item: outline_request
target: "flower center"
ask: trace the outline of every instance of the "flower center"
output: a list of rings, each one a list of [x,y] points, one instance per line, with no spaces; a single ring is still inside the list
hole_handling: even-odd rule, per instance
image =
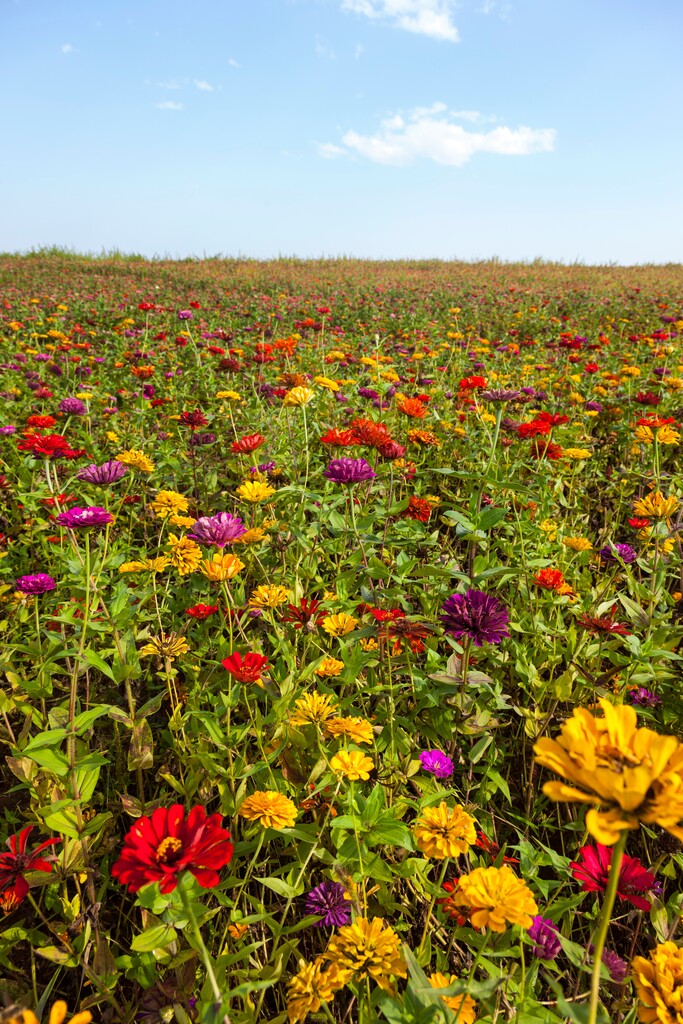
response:
[[[166,837],[158,846],[155,853],[155,858],[158,864],[168,864],[177,859],[174,855],[182,850],[182,843],[180,839],[173,837]]]

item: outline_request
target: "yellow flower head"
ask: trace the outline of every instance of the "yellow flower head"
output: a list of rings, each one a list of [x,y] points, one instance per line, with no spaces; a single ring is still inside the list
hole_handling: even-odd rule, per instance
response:
[[[296,710],[290,719],[292,725],[318,724],[333,716],[336,710],[336,702],[328,695],[313,691],[296,700],[295,705]]]
[[[199,567],[202,574],[213,582],[224,582],[232,579],[245,567],[243,562],[236,556],[226,552],[217,552],[209,559],[202,561]]]
[[[570,549],[578,552],[591,550],[593,545],[586,537],[567,537],[562,540],[563,545],[564,545]]]
[[[591,457],[591,450],[584,448],[562,448],[562,457],[567,458],[574,461],[585,460]]]
[[[196,571],[202,559],[202,550],[196,542],[186,537],[179,537],[170,533],[168,540],[168,545],[170,549],[170,559],[173,565],[181,576],[187,575]]]
[[[330,615],[325,617],[322,624],[324,629],[330,636],[341,637],[353,631],[359,620],[345,613],[339,613]]]
[[[335,677],[340,675],[344,668],[344,663],[331,657],[326,657],[315,670],[316,675],[323,677],[328,676]]]
[[[106,436],[109,441],[113,443],[119,443],[120,438],[116,432],[112,431],[107,431]]]
[[[457,1014],[458,1024],[475,1024],[477,1011],[476,1004],[472,997],[466,994],[455,996],[442,996],[443,1003]],[[452,974],[447,977],[440,972],[436,972],[429,977],[430,985],[436,989],[446,988],[458,980],[457,976]]]
[[[554,541],[557,534],[557,524],[551,520],[545,520],[540,523],[540,529],[546,534],[549,541]]]
[[[665,498],[661,492],[657,491],[648,495],[645,498],[635,501],[633,510],[636,516],[651,518],[668,518],[676,512],[680,506],[680,502],[678,498],[674,496],[670,496]]]
[[[274,488],[266,483],[258,481],[245,481],[238,487],[236,492],[238,496],[247,501],[255,503],[265,500],[269,498],[276,493]]]
[[[402,956],[399,937],[390,926],[386,926],[381,918],[368,919],[359,917],[352,924],[340,927],[322,957],[358,981],[367,978],[373,979],[385,992],[393,993],[392,977],[407,978],[407,966]]]
[[[172,514],[168,519],[169,524],[179,527],[186,528],[192,527],[196,521],[195,517]]]
[[[352,781],[369,779],[369,774],[374,768],[374,762],[361,751],[350,751],[340,750],[330,761],[330,768],[341,777],[345,777]]]
[[[238,813],[242,817],[250,821],[258,821],[261,827],[279,829],[293,827],[297,814],[297,808],[289,798],[276,791],[257,791],[243,801]]]
[[[278,585],[261,585],[253,590],[248,603],[251,607],[268,608],[275,608],[288,601],[289,597],[288,590],[284,586]]]
[[[235,542],[239,544],[251,544],[260,543],[266,536],[265,530],[260,527],[253,527],[245,533]]]
[[[231,390],[224,390],[216,393],[216,399],[228,399],[232,401],[241,401],[241,396],[238,392]]]
[[[506,923],[519,925],[526,930],[531,926],[532,916],[538,914],[538,908],[531,891],[523,880],[519,879],[508,865],[504,864],[500,867],[477,868],[468,874],[460,877],[456,888],[449,898],[457,905],[473,908],[471,919],[474,928],[490,927],[492,931],[503,932],[506,928]]]
[[[173,660],[180,655],[188,653],[190,649],[186,640],[174,633],[166,634],[162,632],[159,636],[150,638],[152,639],[140,649],[140,655],[150,655]]]
[[[438,806],[425,808],[416,822],[413,832],[417,846],[427,857],[441,860],[467,853],[470,847],[476,840],[476,821],[459,804],[451,809],[443,800]]]
[[[635,708],[624,705],[613,706],[604,698],[599,701],[605,717],[596,719],[587,709],[576,708],[571,719],[565,722],[557,739],[541,738],[534,747],[537,762],[570,782],[547,782],[542,789],[553,800],[582,802],[596,805],[586,814],[586,828],[597,841],[605,845],[614,845],[623,830],[637,828],[640,822],[659,825],[683,841],[683,828],[678,824],[683,818],[683,747],[674,736],[661,735],[648,728],[638,728]]]
[[[285,395],[283,399],[284,406],[289,407],[306,406],[315,396],[315,391],[307,386],[300,385],[289,390]]]
[[[133,468],[145,473],[152,473],[155,467],[153,463],[142,451],[135,449],[130,449],[119,454],[114,458],[118,461]]]
[[[177,492],[169,490],[161,490],[149,506],[160,519],[186,512],[188,508],[188,499]]]
[[[145,571],[156,573],[163,571],[172,562],[167,556],[159,556],[154,558],[150,558],[140,561],[133,561],[124,563],[119,566],[119,573],[133,573]]]
[[[342,988],[350,976],[349,972],[341,971],[334,963],[324,969],[325,963],[322,957],[309,964],[302,962],[298,973],[289,982],[287,993],[287,1011],[289,1024],[297,1024],[304,1021],[309,1013],[318,1013],[323,1003],[330,1001],[336,992]]]
[[[632,975],[638,1001],[638,1021],[654,1024],[678,1024],[681,1020],[681,1009],[683,1005],[683,949],[676,946],[674,942],[668,941],[658,945],[649,952],[649,959],[639,956],[634,958],[631,965]]]
[[[336,380],[328,378],[322,375],[314,376],[314,383],[321,387],[329,390],[335,392],[340,390],[340,385]]]
[[[371,723],[362,717],[336,717],[328,719],[325,723],[325,731],[327,735],[333,738],[341,736],[347,738],[353,742],[360,744],[373,742],[373,729]]]

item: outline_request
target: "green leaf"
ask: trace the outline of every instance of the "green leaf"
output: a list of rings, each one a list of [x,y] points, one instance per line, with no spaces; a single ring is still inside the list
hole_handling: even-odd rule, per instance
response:
[[[296,887],[289,884],[282,879],[273,876],[257,879],[264,885],[279,895],[288,899],[296,897],[302,894],[306,885],[302,882]]]
[[[177,935],[176,929],[171,925],[165,924],[161,924],[144,931],[133,939],[131,945],[131,950],[139,952],[146,952],[165,948],[176,939]]]
[[[116,682],[116,678],[112,669],[103,659],[98,653],[90,649],[88,649],[83,652],[83,657],[86,662],[94,668],[95,668],[114,682]]]

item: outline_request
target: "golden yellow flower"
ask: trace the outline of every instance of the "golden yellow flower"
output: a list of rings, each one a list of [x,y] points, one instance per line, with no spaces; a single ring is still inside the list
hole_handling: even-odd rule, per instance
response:
[[[649,952],[649,959],[639,956],[635,957],[631,963],[632,975],[638,1001],[638,1020],[647,1024],[679,1024],[683,1019],[683,949],[676,946],[674,942],[668,941],[658,945]]]
[[[297,814],[297,809],[294,803],[287,797],[276,791],[257,791],[243,801],[238,813],[242,817],[250,821],[257,821],[265,828],[281,829],[294,826]]]
[[[274,608],[288,601],[289,597],[287,588],[280,585],[261,585],[253,590],[248,603],[251,607],[268,608]]]
[[[238,392],[231,390],[225,390],[216,392],[216,399],[228,399],[233,401],[237,401],[241,400],[241,396]]]
[[[661,735],[648,728],[638,728],[636,711],[632,706],[612,705],[604,698],[599,701],[605,718],[596,718],[587,709],[575,708],[571,719],[565,722],[557,739],[541,738],[534,747],[537,762],[567,780],[571,785],[556,781],[546,783],[542,791],[553,800],[595,804],[586,814],[586,828],[597,841],[605,845],[614,845],[623,830],[637,828],[640,822],[659,825],[683,841],[683,828],[678,824],[683,818],[683,747],[674,736]]]
[[[187,641],[183,638],[172,632],[168,634],[162,632],[159,636],[151,638],[138,652],[142,655],[148,655],[166,658],[173,660],[180,655],[189,653],[190,649]]]
[[[177,492],[170,490],[160,490],[149,506],[160,519],[186,512],[188,508],[188,499]]]
[[[340,675],[344,668],[344,663],[331,657],[326,657],[315,670],[315,674],[321,677],[329,676],[331,677],[335,677]]]
[[[195,517],[172,514],[168,519],[168,523],[174,526],[186,528],[192,527],[196,521]]]
[[[567,458],[574,461],[583,460],[590,458],[592,453],[589,449],[583,448],[562,448],[562,457]]]
[[[340,386],[338,382],[322,375],[314,376],[314,383],[321,387],[329,390],[335,392],[340,390]]]
[[[168,546],[170,550],[170,559],[173,565],[181,576],[187,575],[196,571],[202,559],[202,550],[196,542],[186,537],[179,537],[170,533],[168,540]]]
[[[562,540],[563,545],[564,545],[570,549],[578,552],[591,550],[593,545],[586,537],[567,537]]]
[[[347,778],[351,781],[362,780],[368,780],[374,768],[374,762],[361,751],[351,750],[353,751],[340,750],[330,761],[330,767],[338,776]]]
[[[441,997],[446,1006],[453,1010],[457,1015],[458,1024],[475,1024],[477,1010],[475,1001],[467,993],[456,996],[445,996]],[[447,977],[438,971],[429,976],[430,985],[436,989],[446,988],[455,982],[459,980],[457,976],[452,974]]]
[[[649,426],[643,425],[637,427],[634,435],[637,440],[647,444],[653,443],[655,436],[659,444],[669,445],[679,443],[681,435],[670,424],[666,424],[658,428],[655,428],[656,432]]]
[[[309,1013],[317,1013],[323,1004],[331,1000],[336,992],[342,988],[350,976],[349,972],[342,971],[333,963],[324,970],[324,961],[321,956],[311,963],[300,962],[299,972],[289,982],[287,993],[287,1013],[290,1024],[297,1024],[304,1021]]]
[[[313,691],[294,701],[296,710],[290,719],[291,725],[318,724],[333,716],[336,710],[336,703],[333,698],[328,695]]]
[[[540,523],[540,529],[547,534],[547,539],[552,542],[556,539],[557,531],[557,523],[551,520],[545,520]]]
[[[245,567],[243,562],[236,556],[226,552],[217,552],[209,559],[202,561],[199,567],[202,574],[213,582],[221,582],[231,580]]]
[[[51,1007],[47,1024],[64,1024],[68,1012],[67,1003],[62,1000],[58,1000]],[[3,1018],[7,1024],[38,1024],[38,1020],[31,1010],[18,1011],[17,1017]],[[88,1011],[80,1011],[70,1018],[69,1024],[89,1024],[92,1020],[92,1014]]]
[[[492,931],[503,932],[506,928],[506,923],[517,924],[526,929],[531,926],[532,916],[538,914],[538,908],[531,891],[523,880],[519,879],[508,865],[504,864],[500,867],[476,868],[467,875],[460,876],[457,887],[449,898],[457,905],[473,908],[471,919],[474,928],[490,927]]]
[[[322,624],[324,629],[330,636],[341,637],[353,631],[359,620],[345,613],[337,613],[325,617]]]
[[[260,527],[254,527],[242,535],[236,542],[239,544],[253,544],[261,542],[266,536],[265,530]]]
[[[677,511],[680,506],[680,500],[674,495],[665,498],[661,492],[657,491],[649,494],[644,498],[635,501],[633,509],[635,515],[650,518],[667,518]]]
[[[325,721],[325,733],[334,738],[342,736],[356,743],[372,743],[374,736],[371,723],[362,717],[336,717]]]
[[[245,481],[238,487],[236,492],[238,496],[247,501],[255,503],[265,500],[269,498],[276,493],[275,489],[266,483],[257,480],[255,481]]]
[[[306,406],[315,396],[315,391],[307,386],[297,386],[288,391],[283,398],[283,402],[284,406],[289,407]]]
[[[448,857],[454,857],[467,852],[476,839],[476,821],[459,804],[450,809],[443,800],[438,806],[425,808],[416,822],[413,831],[417,846],[427,857],[442,860]]]
[[[172,562],[167,556],[159,556],[154,558],[149,558],[144,560],[127,562],[120,565],[118,571],[121,573],[129,573],[147,571],[157,573],[162,571]]]
[[[120,438],[116,432],[112,431],[107,431],[106,436],[109,441],[113,443],[119,443]]]
[[[358,981],[370,977],[385,991],[392,993],[394,988],[390,979],[407,977],[407,966],[401,954],[399,937],[390,926],[386,926],[381,918],[368,919],[359,917],[352,924],[341,927],[332,939],[323,957]]]
[[[116,461],[118,461],[133,468],[145,473],[151,473],[155,469],[154,464],[142,451],[135,449],[129,449],[115,456]]]
[[[359,643],[363,651],[368,652],[379,650],[379,645],[376,639],[372,637],[363,637],[359,639]]]

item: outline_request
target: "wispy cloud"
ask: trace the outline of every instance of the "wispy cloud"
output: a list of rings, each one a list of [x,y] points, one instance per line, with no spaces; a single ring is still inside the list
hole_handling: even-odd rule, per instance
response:
[[[319,155],[327,159],[357,154],[376,163],[403,167],[418,160],[429,160],[442,166],[461,167],[477,153],[486,153],[510,156],[521,156],[553,151],[557,135],[554,129],[536,129],[525,126],[514,128],[500,126],[484,131],[470,130],[455,122],[459,119],[471,122],[489,120],[475,111],[450,112],[444,103],[436,103],[431,107],[418,107],[406,114],[396,114],[383,120],[378,131],[370,136],[349,130],[342,137],[342,146],[325,142],[317,146]]]
[[[62,55],[70,55],[78,51],[76,49],[71,43],[65,43],[60,47]]]
[[[181,88],[181,83],[176,80],[169,80],[157,83],[158,88],[166,90],[177,90]]]
[[[228,58],[228,64],[232,67],[240,69],[243,66],[233,58]]]
[[[336,60],[336,54],[320,35],[316,35],[315,40],[315,50],[316,56],[322,59],[333,61]]]
[[[386,20],[389,24],[406,31],[427,36],[444,41],[458,42],[459,36],[458,31],[452,19],[452,13],[456,5],[455,0],[342,0],[341,11],[359,14],[372,19]]]
[[[181,111],[185,109],[184,104],[177,102],[168,100],[170,101],[163,101],[156,104],[155,105],[156,108],[161,110],[176,111]]]
[[[214,88],[208,81],[204,80],[200,80],[194,79],[193,81],[196,88],[202,91],[213,92]]]

